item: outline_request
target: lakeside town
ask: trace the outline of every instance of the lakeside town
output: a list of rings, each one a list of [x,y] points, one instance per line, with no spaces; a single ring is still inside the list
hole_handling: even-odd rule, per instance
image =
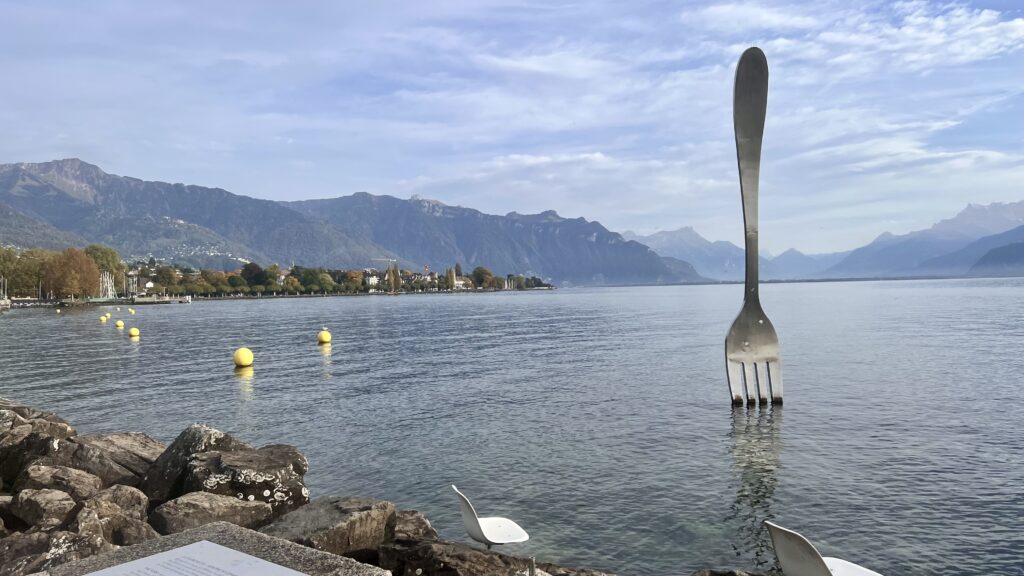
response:
[[[440,272],[430,270],[429,265],[418,271],[400,268],[396,260],[387,258],[387,268],[337,269],[292,265],[286,268],[274,263],[264,267],[255,262],[247,262],[235,271],[200,269],[157,260],[125,262],[114,248],[94,243],[83,249],[71,247],[59,252],[38,248],[19,251],[13,248],[0,248],[0,306],[32,305],[41,303],[64,304],[129,299],[141,302],[199,298],[295,296],[301,295],[386,294],[473,291],[496,291],[552,289],[552,285],[533,275],[495,275],[488,267],[478,266],[465,273],[460,262]]]

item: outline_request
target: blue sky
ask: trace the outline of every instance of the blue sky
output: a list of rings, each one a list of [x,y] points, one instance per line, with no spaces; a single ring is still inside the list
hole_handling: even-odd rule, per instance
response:
[[[0,163],[79,157],[120,175],[214,186],[265,199],[301,199],[337,196],[359,191],[408,197],[414,194],[493,213],[557,211],[564,216],[597,219],[612,229],[651,232],[691,225],[708,238],[740,241],[742,229],[731,119],[732,74],[737,57],[747,45],[760,45],[772,69],[761,185],[761,245],[775,253],[792,246],[810,252],[846,249],[869,241],[883,231],[906,232],[952,215],[966,204],[1024,200],[1024,4],[1015,1],[967,2],[539,2],[502,0],[410,2],[18,2],[1,1]]]

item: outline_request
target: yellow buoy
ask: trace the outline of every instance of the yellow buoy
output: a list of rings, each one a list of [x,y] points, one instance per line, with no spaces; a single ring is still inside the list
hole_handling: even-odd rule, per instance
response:
[[[112,315],[110,312],[107,312],[105,315],[108,320]]]
[[[125,328],[124,327],[124,323],[122,320],[118,320],[115,324],[116,328],[121,329]]]
[[[129,335],[132,337],[136,337],[140,336],[140,332],[138,328],[134,327],[131,327],[129,331]]]
[[[133,308],[129,308],[129,312],[132,316],[133,315],[135,314],[135,310]]]
[[[104,315],[99,317],[101,318],[100,319],[101,323],[105,323],[107,321],[107,317]]]
[[[117,306],[116,311],[120,311],[121,309],[122,308],[118,307]]]
[[[243,347],[236,350],[233,355],[233,359],[236,367],[248,367],[252,365],[254,359],[252,351],[248,348]]]
[[[59,310],[58,308],[56,311],[57,314],[60,314],[61,312],[60,308]]]
[[[319,332],[317,338],[319,344],[329,344],[332,339],[332,335],[328,330],[324,329]]]

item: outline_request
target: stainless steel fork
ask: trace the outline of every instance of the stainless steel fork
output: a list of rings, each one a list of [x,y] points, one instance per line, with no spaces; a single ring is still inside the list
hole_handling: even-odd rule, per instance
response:
[[[743,305],[726,338],[725,346],[728,381],[733,404],[767,405],[769,396],[773,404],[781,404],[783,397],[781,363],[778,337],[772,324],[763,311],[759,300],[758,259],[758,195],[760,160],[766,111],[769,72],[765,55],[759,48],[753,47],[743,52],[737,65],[734,88],[734,124],[745,232],[746,269]]]

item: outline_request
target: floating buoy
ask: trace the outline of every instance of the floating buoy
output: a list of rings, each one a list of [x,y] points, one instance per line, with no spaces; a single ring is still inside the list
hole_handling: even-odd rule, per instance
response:
[[[129,312],[132,316],[133,315],[136,313],[134,309],[133,308],[129,308]]]
[[[124,327],[124,322],[121,320],[117,320],[119,321],[116,321],[115,325],[117,329],[123,329]]]
[[[110,312],[107,312],[105,315],[108,320],[112,315]]]
[[[56,311],[57,314],[60,314],[61,312],[62,311],[58,308]]]
[[[121,309],[122,308],[118,307],[117,306],[116,311],[121,311]]]
[[[129,331],[129,336],[134,337],[138,337],[140,336],[140,332],[138,328],[136,327],[132,327]]]
[[[101,318],[100,319],[101,323],[105,323],[107,321],[107,317],[104,315],[99,317]]]
[[[247,367],[252,366],[254,358],[252,351],[248,348],[243,347],[236,350],[233,355],[233,360],[237,368],[238,367]]]
[[[318,333],[317,338],[319,344],[329,344],[332,339],[332,335],[327,329],[323,329]]]

